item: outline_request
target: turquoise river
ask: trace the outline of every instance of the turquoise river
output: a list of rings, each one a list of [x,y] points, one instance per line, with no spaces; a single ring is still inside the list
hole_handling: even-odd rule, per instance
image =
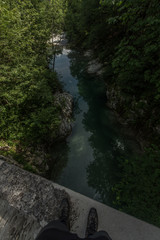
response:
[[[119,166],[119,160],[122,156],[125,157],[132,155],[136,152],[139,152],[140,148],[134,137],[128,132],[131,132],[119,123],[115,113],[107,107],[107,100],[105,83],[102,78],[95,75],[87,73],[87,66],[89,59],[78,52],[63,48],[63,52],[55,57],[55,69],[58,74],[64,90],[72,95],[74,99],[74,109],[72,125],[72,132],[65,142],[63,142],[54,148],[54,156],[58,155],[57,172],[55,173],[56,166],[54,166],[51,175],[51,179],[64,186],[87,196],[111,206],[114,199],[112,191],[114,184],[118,182],[120,169]]]

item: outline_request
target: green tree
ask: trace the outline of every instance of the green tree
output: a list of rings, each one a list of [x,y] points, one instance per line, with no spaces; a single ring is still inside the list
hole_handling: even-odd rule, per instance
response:
[[[116,199],[115,204],[118,205],[121,210],[158,226],[160,226],[160,212],[159,208],[160,202],[159,188],[160,182],[160,164],[159,160],[160,156],[160,150],[154,146],[149,149],[147,149],[145,153],[140,157],[135,157],[131,159],[120,159],[121,165],[121,180],[113,189],[116,195]]]
[[[7,1],[0,1],[0,57],[1,61],[0,76],[0,82],[1,86],[0,91],[0,127],[2,130],[0,134],[0,139],[7,141],[23,142],[24,144],[53,142],[57,135],[57,130],[60,123],[59,116],[61,110],[54,104],[54,93],[61,88],[58,82],[56,74],[48,69],[48,46],[47,42],[51,37],[52,34],[62,31],[63,21],[63,17],[64,7],[62,7],[63,1],[24,0],[24,1],[19,0]]]
[[[108,90],[115,106],[115,110],[146,140],[151,144],[156,144],[158,148],[153,148],[143,156],[139,156],[138,158],[130,159],[122,164],[123,173],[121,182],[116,188],[119,207],[123,210],[138,217],[158,225],[160,225],[158,213],[159,203],[158,182],[157,178],[159,173],[160,117],[159,109],[160,101],[160,30],[159,26],[160,22],[159,14],[160,4],[158,0],[102,0],[98,1],[94,0],[68,1],[68,8],[66,16],[66,25],[67,33],[72,44],[85,50],[92,49],[95,55],[103,64],[105,72],[104,76]],[[92,185],[92,179],[89,181]]]

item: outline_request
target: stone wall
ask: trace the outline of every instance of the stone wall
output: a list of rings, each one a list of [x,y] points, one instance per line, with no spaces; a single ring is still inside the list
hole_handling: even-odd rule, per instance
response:
[[[66,196],[69,200],[71,205],[71,212],[70,216],[71,222],[71,231],[78,234],[80,237],[84,237],[87,221],[88,212],[91,207],[95,207],[97,210],[99,218],[99,230],[106,230],[112,238],[114,240],[160,240],[160,229],[156,227],[123,213],[109,207],[63,187],[45,179],[39,176],[35,175],[0,160],[0,240],[34,240],[41,228],[46,225],[49,221],[57,219],[59,215],[59,207],[62,199]]]

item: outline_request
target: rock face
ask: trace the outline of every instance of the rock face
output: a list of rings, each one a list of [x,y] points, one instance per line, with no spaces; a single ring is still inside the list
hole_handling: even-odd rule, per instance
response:
[[[123,105],[124,99],[121,97],[120,92],[118,89],[114,89],[114,87],[110,87],[107,85],[106,84],[107,90],[106,89],[107,102],[107,106],[112,109],[116,111],[119,109],[120,111],[120,107]]]
[[[60,118],[61,122],[58,132],[58,139],[62,139],[66,138],[70,134],[72,130],[71,123],[72,112],[73,106],[73,99],[71,95],[65,92],[61,93],[60,94],[59,92],[54,95],[55,103],[61,110],[61,114]]]
[[[106,84],[107,105],[110,109],[114,110],[121,124],[126,125],[126,126],[131,128],[134,132],[134,136],[136,136],[137,140],[141,146],[142,149],[149,146],[150,142],[151,139],[155,140],[155,137],[160,137],[160,128],[159,121],[158,119],[157,124],[153,123],[150,117],[151,116],[158,116],[159,109],[153,109],[151,110],[150,104],[147,100],[143,99],[136,100],[135,96],[131,96],[133,97],[128,100],[123,96],[120,90],[117,86],[110,86]]]
[[[30,146],[25,149],[24,149],[20,147],[14,151],[18,154],[20,154],[23,161],[18,161],[12,157],[12,155],[8,153],[6,157],[0,155],[0,159],[29,171],[30,171],[42,176],[46,176],[46,174],[49,169],[48,163],[52,160],[44,146],[42,145],[43,146],[38,146],[33,150]],[[57,105],[60,110],[60,122],[61,122],[58,130],[57,131],[57,141],[65,139],[70,134],[72,130],[71,121],[73,105],[73,99],[71,95],[67,93],[63,92],[64,93],[57,92],[54,96],[55,105]],[[3,147],[0,146],[0,150],[6,152],[11,149],[10,148],[7,144]]]
[[[0,184],[1,182],[0,198],[7,200],[10,205],[21,210],[26,213],[33,216],[41,222],[42,220],[46,222],[53,220],[53,217],[58,218],[59,212],[59,204],[64,197],[70,198],[64,191],[60,191],[54,188],[53,184],[49,184],[49,181],[27,172],[22,170],[21,169],[3,162],[0,169]]]
[[[22,168],[23,166],[16,161],[11,157],[5,157],[1,155],[0,156],[0,162],[1,160],[14,165]]]
[[[48,161],[48,156],[43,146],[37,146],[37,148],[33,150],[33,149],[28,147],[24,149],[17,149],[17,151],[16,153],[18,157],[18,153],[21,159],[21,161],[17,161],[15,157],[13,157],[11,153],[8,153],[6,157],[2,155],[0,155],[0,160],[6,161],[8,163],[12,164],[21,168],[24,169],[28,170],[42,176],[45,176],[47,171],[49,170]],[[7,149],[6,152],[7,154]]]
[[[0,160],[0,240],[34,240],[41,228],[51,221],[59,218],[61,202],[63,198],[68,198],[70,203],[70,218],[71,232],[76,233],[82,238],[84,238],[87,222],[88,213],[91,207],[93,207],[97,209],[99,221],[99,226],[98,230],[102,230],[107,231],[113,240],[136,240],[134,239],[143,240],[160,240],[160,229],[109,207],[70,190],[45,179],[39,176],[30,173]]]
[[[48,41],[49,44],[53,44],[55,46],[66,46],[68,42],[66,38],[66,37],[65,33],[61,33],[63,34],[60,34],[56,35],[58,34],[53,34],[52,38]]]
[[[103,73],[102,67],[104,66],[99,62],[99,61],[95,59],[95,60],[90,61],[88,64],[87,72],[90,74],[94,74],[99,75]]]
[[[23,155],[23,159],[25,163],[19,163],[9,154],[7,154],[7,158],[1,156],[1,159],[5,160],[7,162],[28,170],[38,174],[42,176],[45,176],[49,168],[48,163],[48,162],[53,160],[48,156],[47,151],[44,146],[37,146],[35,150],[33,151],[29,146],[25,149],[17,149],[13,152],[20,153]],[[71,122],[73,105],[73,99],[71,95],[65,92],[58,92],[54,94],[54,104],[57,105],[58,109],[60,110],[60,114],[59,118],[60,122],[60,125],[57,131],[57,136],[55,141],[63,140],[68,136],[69,136],[72,130]],[[53,35],[52,39],[47,43],[52,44],[53,44],[55,49],[53,50],[58,51],[67,45],[67,40],[65,36],[65,33],[58,35]],[[0,151],[5,152],[12,150],[7,144],[3,146],[0,146]]]
[[[33,240],[36,236],[41,228],[49,222],[58,219],[59,213],[59,207],[61,202],[63,198],[69,198],[68,194],[62,190],[56,189],[52,183],[38,176],[31,174],[16,167],[0,161],[0,214],[0,239],[9,240],[16,240],[14,239],[23,240]]]
[[[47,154],[45,150],[44,146],[37,146],[37,148],[33,150],[35,151],[33,152],[32,153],[32,149],[28,148],[26,150],[24,156],[26,160],[30,165],[31,166],[32,166],[34,172],[42,176],[44,176],[45,175],[49,168],[48,163],[48,159]]]
[[[116,112],[121,123],[121,124],[125,125],[129,125],[133,123],[134,122],[137,115],[137,113],[135,110],[135,102],[134,95],[132,100],[130,103],[130,107],[127,111],[126,103],[126,99],[122,96],[120,89],[116,86],[110,86],[107,84],[106,83],[106,87],[107,105],[108,107]]]

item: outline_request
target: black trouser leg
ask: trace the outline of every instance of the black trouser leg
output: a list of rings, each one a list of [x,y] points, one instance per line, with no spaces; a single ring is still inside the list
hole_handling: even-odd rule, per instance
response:
[[[41,230],[36,239],[37,240],[45,240],[43,239],[52,240],[66,240],[75,239],[75,240],[79,239],[77,235],[75,234],[70,233],[70,232],[65,224],[58,220],[54,221],[53,221],[48,224]]]
[[[101,231],[97,232],[94,234],[88,237],[91,239],[97,240],[96,239],[98,240],[100,237],[104,237],[105,240],[112,240],[108,234],[108,233],[104,231]]]

